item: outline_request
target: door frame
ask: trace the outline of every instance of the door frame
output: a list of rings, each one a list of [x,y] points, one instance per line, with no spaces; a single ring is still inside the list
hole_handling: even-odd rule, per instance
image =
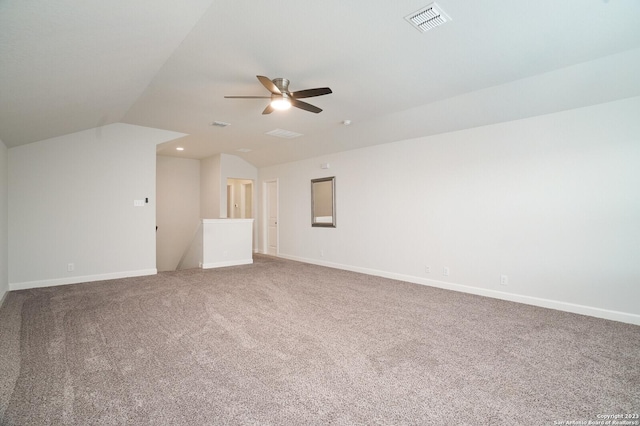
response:
[[[265,255],[269,253],[268,246],[269,242],[268,238],[269,228],[269,203],[273,201],[269,199],[268,185],[274,183],[275,185],[276,220],[276,256],[279,256],[279,182],[277,178],[263,181],[262,187],[263,215],[262,213],[264,227],[263,225],[262,251]]]

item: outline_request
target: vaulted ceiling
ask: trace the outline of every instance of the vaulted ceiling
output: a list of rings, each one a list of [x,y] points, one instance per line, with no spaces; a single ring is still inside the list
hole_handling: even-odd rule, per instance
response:
[[[258,167],[385,142],[462,129],[640,95],[640,2],[636,0],[499,1],[438,0],[438,4],[453,20],[422,34],[403,18],[429,4],[429,0],[312,1],[298,0],[262,1],[230,0],[58,0],[0,0],[0,140],[11,147],[117,122],[153,127],[189,134],[183,138],[158,146],[158,154],[202,158],[221,152],[241,156]],[[324,110],[320,115],[296,109],[262,115],[268,99],[225,99],[224,95],[269,95],[255,75],[289,78],[291,91],[330,86],[333,94],[306,100]],[[278,128],[303,134],[296,139],[282,139],[264,134]],[[210,125],[214,120],[232,123],[224,128]]]

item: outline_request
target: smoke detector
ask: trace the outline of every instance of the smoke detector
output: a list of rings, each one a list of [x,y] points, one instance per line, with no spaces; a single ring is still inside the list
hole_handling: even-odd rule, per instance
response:
[[[424,32],[441,25],[452,20],[435,2],[405,17],[406,20],[419,31]]]

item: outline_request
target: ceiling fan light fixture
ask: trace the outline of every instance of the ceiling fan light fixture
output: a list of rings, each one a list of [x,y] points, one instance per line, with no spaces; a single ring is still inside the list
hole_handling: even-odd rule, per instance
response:
[[[259,81],[271,94],[271,96],[225,96],[225,98],[258,99],[271,98],[269,103],[262,113],[264,115],[270,114],[275,110],[285,110],[294,107],[317,114],[323,111],[318,107],[300,100],[302,98],[307,98],[331,94],[332,90],[328,87],[315,88],[292,92],[288,90],[289,80],[284,78],[276,78],[272,80],[265,76],[257,75]]]
[[[271,102],[271,107],[272,107],[277,110],[286,110],[290,108],[292,104],[290,100],[284,97],[276,97],[278,98],[274,98]]]

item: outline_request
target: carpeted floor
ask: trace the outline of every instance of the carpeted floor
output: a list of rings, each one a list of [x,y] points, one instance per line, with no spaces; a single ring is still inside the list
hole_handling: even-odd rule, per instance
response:
[[[546,425],[606,419],[598,416],[640,413],[640,327],[258,255],[253,265],[217,269],[170,272],[155,276],[10,292],[0,312],[0,417],[2,425],[101,424],[207,425],[214,424],[267,425],[419,425]]]

